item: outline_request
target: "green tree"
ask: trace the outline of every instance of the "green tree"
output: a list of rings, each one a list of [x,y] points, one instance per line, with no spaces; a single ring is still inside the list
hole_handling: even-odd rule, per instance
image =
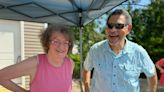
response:
[[[93,22],[89,23],[89,24],[85,26],[84,25],[82,38],[83,42],[83,47],[82,45],[83,53],[83,60],[85,60],[87,54],[91,46],[95,43],[103,39],[104,39],[104,35],[94,31],[95,25],[95,23]],[[79,27],[72,27],[71,30],[74,34],[75,38],[75,44],[78,45],[78,49],[79,53],[74,55],[73,54],[69,55],[75,62],[74,77],[75,78],[79,78],[80,74],[80,53],[79,55],[80,51],[80,36]]]
[[[164,28],[163,30],[164,24],[164,1],[162,0],[157,0],[148,5],[146,9],[141,10],[137,9],[133,11],[132,10],[133,24],[133,29],[131,33],[128,38],[132,38],[130,39],[140,44],[147,50],[152,59],[153,59],[154,63],[159,59],[163,57],[164,51]]]

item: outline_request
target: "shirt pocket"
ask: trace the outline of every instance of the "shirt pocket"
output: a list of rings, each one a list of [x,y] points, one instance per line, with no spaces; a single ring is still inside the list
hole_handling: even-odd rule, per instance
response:
[[[120,67],[119,65],[120,69],[122,69],[121,72],[122,70],[124,80],[129,80],[127,81],[131,80],[135,80],[138,79],[139,75],[139,71],[137,67],[134,66],[136,65],[126,64],[124,65],[120,65]]]

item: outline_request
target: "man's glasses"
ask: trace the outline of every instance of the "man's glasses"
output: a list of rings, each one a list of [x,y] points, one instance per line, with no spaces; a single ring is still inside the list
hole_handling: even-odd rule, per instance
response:
[[[109,29],[113,29],[114,26],[116,29],[123,29],[126,25],[127,27],[127,24],[115,23],[117,24],[107,23],[107,25]]]
[[[61,42],[56,40],[49,41],[52,42],[50,43],[56,46],[64,45],[62,46],[66,47],[69,47],[70,45],[71,44],[67,41],[65,42]]]

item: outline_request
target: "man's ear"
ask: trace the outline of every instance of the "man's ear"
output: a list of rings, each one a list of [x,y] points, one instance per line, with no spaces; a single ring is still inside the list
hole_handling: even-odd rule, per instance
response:
[[[130,23],[128,26],[128,32],[131,32],[132,28],[132,25]]]

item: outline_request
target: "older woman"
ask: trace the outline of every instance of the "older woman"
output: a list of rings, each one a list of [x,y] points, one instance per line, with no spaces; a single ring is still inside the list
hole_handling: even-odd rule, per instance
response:
[[[51,26],[46,29],[41,35],[41,42],[45,52],[45,54],[39,54],[37,55],[24,60],[20,63],[10,66],[7,67],[1,70],[0,71],[0,84],[6,88],[12,91],[17,92],[65,92],[71,92],[72,88],[72,76],[74,65],[73,61],[69,58],[67,56],[68,53],[72,50],[73,44],[72,36],[66,27],[57,25],[59,26]],[[30,89],[29,91],[22,88],[17,85],[13,82],[12,83],[11,79],[19,77],[25,75],[30,75],[31,80],[30,83]]]

